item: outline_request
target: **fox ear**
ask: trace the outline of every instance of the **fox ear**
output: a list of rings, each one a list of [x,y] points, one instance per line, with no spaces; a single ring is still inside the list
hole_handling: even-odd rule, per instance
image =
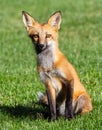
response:
[[[24,24],[27,29],[30,27],[34,26],[35,22],[36,23],[32,16],[30,16],[27,12],[23,11],[22,10],[22,15]]]
[[[57,12],[56,12],[49,18],[48,23],[52,26],[54,26],[58,28],[59,29],[60,29],[61,19],[61,12],[59,11]]]

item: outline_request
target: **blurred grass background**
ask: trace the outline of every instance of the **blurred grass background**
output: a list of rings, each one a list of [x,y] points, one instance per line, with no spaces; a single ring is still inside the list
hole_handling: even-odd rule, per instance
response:
[[[29,130],[51,130],[62,130],[60,129],[69,130],[102,130],[102,117],[101,113],[102,109],[102,0],[77,0],[79,1],[73,0],[60,1],[54,0],[55,1],[49,0],[28,0],[30,1],[22,0],[15,0],[11,1],[6,0],[2,1],[0,0],[0,130],[23,130],[21,129]],[[80,78],[82,82],[92,98],[93,106],[93,111],[89,114],[79,116],[75,119],[71,121],[66,121],[62,118],[60,118],[55,122],[48,123],[48,120],[38,115],[40,111],[46,111],[46,109],[34,103],[37,101],[37,91],[44,91],[44,88],[40,80],[36,70],[36,57],[34,49],[30,39],[28,37],[22,21],[22,10],[29,12],[35,19],[42,23],[47,21],[51,14],[59,10],[62,12],[62,20],[61,29],[59,33],[59,45],[61,50],[66,56],[74,66],[78,72]],[[38,116],[38,118],[35,117]]]

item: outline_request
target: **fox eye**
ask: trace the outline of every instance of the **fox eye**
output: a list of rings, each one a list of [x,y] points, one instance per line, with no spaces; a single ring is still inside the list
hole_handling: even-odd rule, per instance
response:
[[[38,34],[34,34],[33,37],[34,38],[36,39],[40,37],[39,36]]]
[[[51,34],[46,34],[46,38],[51,38]]]
[[[34,34],[33,36],[32,34],[32,38],[33,38],[35,42],[38,42],[39,38],[39,35],[38,34]]]

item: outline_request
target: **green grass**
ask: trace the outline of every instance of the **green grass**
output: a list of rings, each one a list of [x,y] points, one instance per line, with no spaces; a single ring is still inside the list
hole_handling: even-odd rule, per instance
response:
[[[102,0],[65,0],[67,1],[57,0],[31,0],[27,1],[23,0],[12,0],[6,0],[2,1],[0,0],[0,130],[55,130],[102,130],[102,67]],[[21,10],[26,10],[36,19],[43,22],[47,20],[51,14],[58,10],[62,10],[62,20],[61,29],[59,33],[59,38],[60,48],[66,56],[75,67],[78,72],[80,78],[85,87],[89,93],[92,99],[93,105],[93,111],[89,114],[83,115],[76,118],[70,121],[66,121],[62,118],[60,118],[54,122],[48,122],[48,119],[43,117],[39,112],[47,112],[47,110],[41,106],[35,103],[37,100],[37,91],[44,91],[44,88],[40,81],[39,77],[36,70],[36,56],[32,45],[30,40],[27,36],[22,20]]]

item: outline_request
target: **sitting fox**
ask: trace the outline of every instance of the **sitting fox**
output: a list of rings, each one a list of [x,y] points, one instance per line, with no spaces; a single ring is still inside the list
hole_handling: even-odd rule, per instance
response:
[[[58,30],[60,29],[61,19],[61,13],[60,11],[56,12],[52,15],[51,16],[47,22],[43,24],[41,24],[34,19],[33,18],[33,17],[24,11],[22,11],[23,21],[26,28],[29,36],[33,42],[34,44],[37,55],[37,69],[41,79],[45,86],[46,92],[45,94],[41,93],[39,93],[39,97],[41,102],[46,105],[48,105],[50,110],[51,118],[52,121],[56,120],[57,114],[57,112],[61,115],[65,116],[65,119],[70,119],[74,117],[75,115],[89,112],[92,110],[92,106],[90,97],[81,83],[77,73],[74,68],[59,49],[58,46]]]

